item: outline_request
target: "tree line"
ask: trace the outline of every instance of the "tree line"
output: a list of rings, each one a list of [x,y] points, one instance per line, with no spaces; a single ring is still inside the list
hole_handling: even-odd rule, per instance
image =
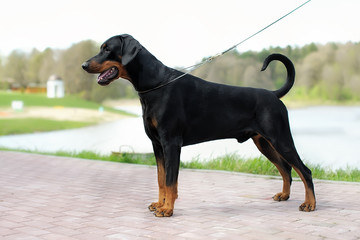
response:
[[[35,48],[29,53],[17,50],[12,51],[7,57],[0,59],[0,89],[3,90],[14,88],[24,89],[30,86],[41,86],[45,87],[50,76],[55,74],[61,78],[64,82],[65,90],[65,94],[75,94],[85,99],[100,102],[108,98],[131,97],[136,96],[130,85],[127,81],[116,81],[109,87],[99,87],[96,81],[96,76],[85,72],[80,65],[86,60],[98,53],[100,45],[92,40],[86,40],[75,44],[67,49],[54,49],[48,48],[43,51],[39,51]]]
[[[286,68],[280,63],[271,63],[265,72],[260,72],[264,59],[272,53],[281,53],[290,58],[293,62],[295,67],[296,73],[295,85],[289,94],[298,99],[311,99],[341,101],[356,101],[360,100],[360,43],[353,43],[349,42],[345,44],[333,43],[322,45],[312,43],[301,47],[293,47],[289,46],[285,48],[273,47],[257,52],[250,51],[242,53],[234,51],[225,56],[218,58],[201,68],[195,71],[195,75],[204,78],[208,80],[232,85],[252,87],[257,87],[269,89],[278,89],[283,85],[286,77]]]
[[[333,43],[322,45],[312,43],[301,47],[294,47],[288,46],[284,48],[272,47],[259,52],[249,51],[241,53],[235,50],[204,65],[200,68],[195,70],[192,74],[210,81],[222,83],[230,85],[276,89],[283,85],[286,77],[286,68],[280,63],[271,63],[265,72],[260,72],[263,60],[271,53],[281,53],[287,56],[293,61],[296,71],[296,78],[294,87],[290,94],[296,97],[339,101],[360,100],[360,43],[349,42],[345,44]],[[17,50],[12,52],[6,57],[0,59],[0,89],[8,89],[15,85],[21,88],[25,88],[31,85],[45,85],[50,75],[56,74],[64,80],[66,94],[76,94],[86,99],[100,102],[108,98],[136,97],[136,93],[128,81],[116,81],[107,87],[99,87],[95,80],[95,76],[87,73],[81,69],[82,62],[99,52],[99,44],[90,40],[86,40],[73,45],[69,49],[58,50],[49,48],[42,51],[34,50],[28,54]]]

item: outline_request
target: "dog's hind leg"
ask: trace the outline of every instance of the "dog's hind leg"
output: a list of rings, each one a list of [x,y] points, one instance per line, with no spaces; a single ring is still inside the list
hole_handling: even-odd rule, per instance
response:
[[[307,168],[301,160],[296,150],[290,129],[287,111],[283,104],[279,105],[274,104],[273,107],[269,107],[264,110],[259,112],[257,118],[258,122],[257,131],[263,138],[257,138],[257,136],[253,137],[255,144],[261,148],[260,151],[264,151],[270,158],[269,159],[276,163],[279,170],[283,177],[288,175],[290,176],[291,167],[297,172],[303,182],[305,189],[305,199],[304,203],[300,205],[299,210],[304,211],[314,211],[316,207],[316,203],[313,183],[312,178],[311,170]],[[265,151],[262,149],[268,145],[275,150],[273,151]],[[289,181],[290,177],[284,179],[284,186]],[[278,157],[273,157],[273,152],[276,152]],[[277,160],[281,159],[283,161],[273,161],[277,159]],[[284,190],[288,190],[286,186]],[[275,194],[275,200],[277,197]]]
[[[305,201],[299,206],[299,210],[308,212],[310,211],[314,211],[316,207],[316,202],[313,182],[312,178],[312,174],[310,169],[306,167],[300,158],[295,148],[296,147],[290,148],[289,147],[289,146],[279,144],[278,150],[279,152],[294,169],[300,177],[304,185],[305,189]]]
[[[280,173],[283,179],[283,188],[282,192],[280,192],[274,195],[273,198],[276,201],[284,201],[289,199],[290,195],[290,189],[292,181],[291,172],[291,167],[288,163],[283,160],[281,156],[274,148],[265,138],[260,135],[257,135],[253,137],[252,138],[255,144],[261,153],[267,157],[276,167]]]
[[[304,185],[305,189],[305,199],[304,203],[299,206],[299,210],[308,212],[310,211],[314,211],[316,207],[316,202],[313,183],[311,170],[304,165],[298,154],[294,145],[292,137],[289,128],[281,128],[284,130],[278,135],[282,137],[277,137],[275,141],[274,138],[271,142],[273,147],[286,162],[297,172],[301,179]]]

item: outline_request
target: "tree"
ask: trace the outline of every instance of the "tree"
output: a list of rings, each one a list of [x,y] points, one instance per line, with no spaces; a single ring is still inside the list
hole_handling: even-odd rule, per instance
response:
[[[255,86],[256,79],[259,73],[255,67],[251,65],[249,65],[246,69],[244,73],[243,80],[245,86]]]
[[[326,60],[325,56],[318,52],[312,52],[304,58],[303,63],[303,64],[298,67],[298,78],[297,78],[299,83],[309,89],[313,87],[318,84],[321,79],[321,75],[323,66],[324,64],[324,60]]]
[[[5,80],[4,76],[4,72],[3,61],[0,57],[0,89],[6,89],[8,88],[7,83]]]
[[[24,88],[26,87],[28,83],[26,80],[25,75],[27,64],[27,59],[25,53],[22,52],[17,50],[15,50],[8,56],[6,66],[5,64],[5,69],[4,73],[5,77],[11,79],[14,83],[19,85],[20,87]]]
[[[0,57],[0,82],[3,82],[4,81],[3,76],[4,72],[3,61]]]
[[[37,83],[37,85],[40,81],[39,76],[39,71],[42,63],[43,57],[43,53],[39,52],[37,49],[33,49],[33,50],[27,60],[27,62],[25,72],[24,74],[27,82],[30,83]]]
[[[54,52],[52,49],[48,48],[43,52],[42,57],[42,61],[38,72],[38,76],[40,83],[46,83],[50,76],[54,74],[57,74],[56,69],[57,64],[58,64],[55,60],[54,56]]]
[[[74,94],[80,93],[85,99],[90,99],[90,95],[93,84],[94,79],[94,75],[88,74],[81,68],[81,64],[88,59],[98,53],[98,47],[96,43],[90,40],[87,40],[73,45],[68,49],[63,52],[60,57],[58,64],[58,72],[64,81],[65,86],[65,90],[67,93]]]

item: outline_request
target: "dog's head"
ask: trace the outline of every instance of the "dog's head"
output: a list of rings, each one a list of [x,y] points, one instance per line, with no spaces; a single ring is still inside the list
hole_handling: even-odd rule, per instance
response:
[[[82,68],[89,73],[94,73],[92,74],[101,73],[98,77],[98,83],[104,86],[109,84],[113,81],[119,78],[123,78],[132,81],[125,67],[128,64],[134,59],[137,54],[142,48],[138,41],[131,36],[126,34],[125,34],[112,37],[103,43],[100,48],[100,52],[98,54],[82,64]]]

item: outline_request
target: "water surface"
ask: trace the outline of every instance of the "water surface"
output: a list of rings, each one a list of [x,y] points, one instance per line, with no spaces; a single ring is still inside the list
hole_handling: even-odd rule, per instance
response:
[[[322,106],[289,110],[289,118],[295,144],[302,159],[307,162],[333,168],[346,168],[347,166],[360,168],[360,158],[356,150],[360,147],[360,107],[336,107],[332,106],[326,107]],[[113,122],[77,129],[41,133],[6,136],[0,137],[0,146],[11,148],[17,148],[50,152],[62,150],[67,151],[76,151],[89,150],[105,154],[115,151],[152,152],[152,145],[145,133],[141,117],[123,119]],[[226,139],[183,147],[181,157],[182,161],[189,161],[195,158],[205,160],[227,154],[236,153],[245,157],[261,156],[251,139],[241,145],[235,139]],[[141,114],[141,109],[137,107],[125,107],[126,110]]]

